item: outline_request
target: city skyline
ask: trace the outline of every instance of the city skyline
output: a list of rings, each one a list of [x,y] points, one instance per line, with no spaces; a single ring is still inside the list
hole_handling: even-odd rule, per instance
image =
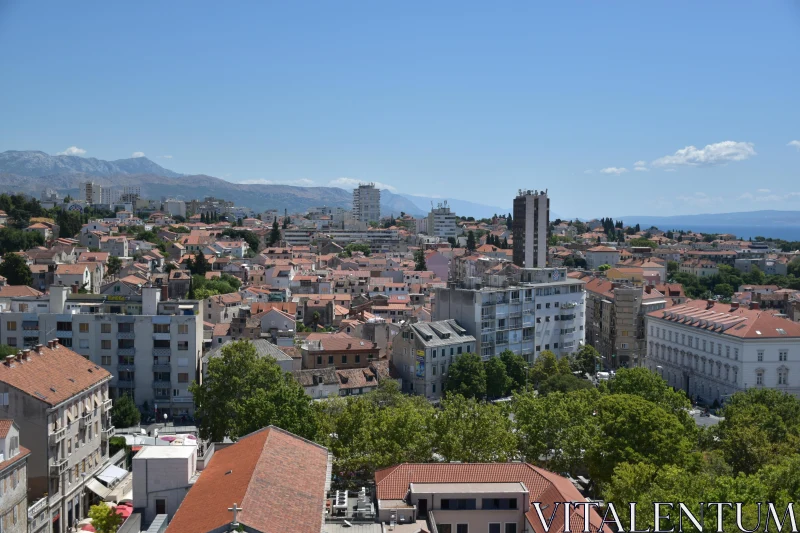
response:
[[[33,149],[109,160],[142,156],[183,174],[204,173],[234,182],[353,187],[360,182],[373,182],[394,192],[474,201],[509,207],[518,188],[549,188],[555,212],[562,216],[671,215],[800,208],[800,189],[792,180],[800,164],[796,71],[788,66],[800,62],[800,6],[789,2],[725,7],[681,3],[659,6],[623,2],[612,5],[550,6],[516,4],[493,10],[476,4],[315,6],[302,12],[295,6],[252,6],[240,11],[179,2],[165,6],[147,3],[134,12],[120,6],[99,4],[85,11],[54,3],[45,11],[21,2],[0,5],[0,45],[16,53],[0,59],[7,78],[0,151]]]

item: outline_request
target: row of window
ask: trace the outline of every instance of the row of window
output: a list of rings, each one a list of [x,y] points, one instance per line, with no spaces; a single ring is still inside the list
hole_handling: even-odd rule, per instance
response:
[[[663,339],[713,354],[721,356],[723,349],[723,344],[720,342],[710,341],[682,333],[680,335],[676,332],[651,325],[650,328],[650,336]],[[725,357],[731,358],[731,346],[725,345]],[[739,359],[739,348],[733,348],[734,361]]]
[[[348,355],[340,355],[340,360],[342,365],[348,364]],[[334,355],[328,355],[327,358],[327,365],[334,365]],[[354,354],[354,364],[359,364],[361,361],[361,354]],[[321,366],[323,363],[323,356],[318,354],[317,359],[317,366]],[[367,356],[367,360],[371,360],[375,357],[371,354]]]
[[[679,354],[677,350],[673,350],[663,345],[654,345],[651,341],[650,346],[650,355],[657,357],[668,362],[685,366],[692,367],[699,372],[706,374],[712,377],[722,378],[722,368],[725,367],[725,381],[731,381],[731,367],[733,371],[732,379],[735,384],[737,382],[738,370],[738,366],[729,367],[727,364],[723,365],[718,360],[716,363],[716,376],[714,372],[715,361],[705,359],[705,357],[697,357],[692,354]]]
[[[153,324],[153,333],[170,333],[170,324]],[[56,331],[73,331],[73,323],[59,321],[56,325]],[[133,323],[120,323],[118,326],[118,333],[133,333]],[[178,334],[189,334],[189,324],[178,324]],[[8,321],[6,324],[6,331],[17,331],[17,321]],[[78,323],[78,331],[81,333],[89,333],[89,323]],[[111,334],[111,323],[101,323],[101,333]]]
[[[503,524],[499,523],[488,523],[488,533],[517,533],[517,523],[507,523]],[[469,524],[437,524],[437,526],[439,533],[469,533]]]

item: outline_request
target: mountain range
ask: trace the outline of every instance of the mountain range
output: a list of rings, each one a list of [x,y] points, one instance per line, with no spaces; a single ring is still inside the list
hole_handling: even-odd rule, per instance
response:
[[[320,206],[340,207],[348,209],[352,208],[352,191],[334,187],[304,187],[274,184],[247,184],[231,182],[207,175],[184,175],[165,168],[145,157],[138,157],[111,161],[68,155],[50,155],[41,151],[8,151],[0,153],[0,192],[22,192],[38,197],[43,190],[48,188],[78,198],[82,196],[82,185],[87,181],[93,181],[101,185],[114,187],[139,186],[144,197],[156,198],[167,197],[188,200],[212,196],[232,201],[237,205],[259,210],[276,209],[297,212]],[[416,216],[426,215],[432,205],[438,204],[442,199],[396,193],[383,189],[381,193],[381,214],[399,216],[401,212]],[[510,210],[467,201],[450,199],[447,204],[459,215],[481,218]]]

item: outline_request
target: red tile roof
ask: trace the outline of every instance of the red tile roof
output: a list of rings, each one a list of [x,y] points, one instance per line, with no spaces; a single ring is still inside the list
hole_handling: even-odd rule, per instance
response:
[[[98,384],[111,378],[111,374],[81,355],[57,343],[54,348],[43,347],[40,354],[31,349],[29,361],[15,361],[10,368],[4,363],[0,364],[0,382],[5,383],[49,405],[54,406]]]
[[[41,296],[43,293],[29,286],[15,285],[6,285],[4,286],[0,286],[0,298],[9,298],[27,296]]]
[[[328,450],[276,427],[270,426],[244,437],[234,444],[217,452],[183,501],[167,529],[167,533],[203,533],[217,530],[231,523],[232,513],[227,510],[235,502],[243,509],[238,516],[239,523],[255,530],[269,532],[317,533],[321,531],[327,476]]]
[[[9,430],[13,424],[13,419],[0,419],[0,438],[6,438]]]

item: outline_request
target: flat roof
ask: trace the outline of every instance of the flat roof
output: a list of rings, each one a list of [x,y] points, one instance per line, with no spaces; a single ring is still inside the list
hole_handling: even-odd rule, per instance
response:
[[[518,493],[523,492],[527,493],[528,489],[520,482],[488,482],[484,483],[410,483],[411,492],[416,493],[490,493],[509,492]]]
[[[168,458],[190,458],[196,451],[196,446],[143,446],[141,450],[134,456],[134,459]]]

